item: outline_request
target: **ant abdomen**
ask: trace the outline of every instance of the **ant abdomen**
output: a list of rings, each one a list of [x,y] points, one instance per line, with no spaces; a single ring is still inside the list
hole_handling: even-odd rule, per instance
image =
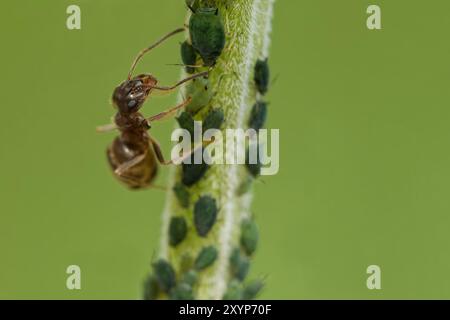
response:
[[[146,145],[126,142],[123,136],[120,136],[115,138],[115,139],[107,151],[107,155],[109,163],[117,179],[133,189],[139,189],[147,187],[152,183],[157,173],[157,160],[153,152],[148,152],[148,141]],[[133,161],[138,159],[140,160],[133,163]]]

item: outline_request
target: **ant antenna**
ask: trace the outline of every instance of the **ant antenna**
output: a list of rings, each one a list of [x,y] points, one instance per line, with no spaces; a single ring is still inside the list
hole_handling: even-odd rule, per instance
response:
[[[186,78],[178,82],[174,85],[169,87],[162,87],[154,86],[150,86],[150,88],[163,91],[170,91],[175,89],[181,85],[187,82],[196,78],[205,77],[206,77],[209,75],[209,71],[205,71],[205,72],[198,73],[189,77]]]
[[[128,80],[130,80],[137,64],[139,61],[145,54],[158,46],[166,40],[171,37],[175,35],[184,31],[185,31],[185,28],[179,28],[169,33],[152,45],[144,49],[138,54],[133,63],[129,72],[128,76]]]

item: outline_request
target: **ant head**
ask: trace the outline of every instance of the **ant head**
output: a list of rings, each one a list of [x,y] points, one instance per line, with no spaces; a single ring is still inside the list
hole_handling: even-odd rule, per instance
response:
[[[138,111],[146,100],[153,88],[153,87],[157,85],[157,80],[151,75],[146,74],[142,74],[130,79],[125,81],[121,84],[114,90],[113,97],[113,104],[118,108],[121,113],[134,113]]]

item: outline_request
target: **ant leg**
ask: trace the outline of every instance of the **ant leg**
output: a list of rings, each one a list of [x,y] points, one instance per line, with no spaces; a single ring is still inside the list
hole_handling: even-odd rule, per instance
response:
[[[96,129],[97,132],[100,133],[104,133],[113,131],[119,128],[114,124],[106,124],[108,125],[98,126]]]
[[[141,154],[122,164],[118,167],[116,169],[114,172],[118,175],[121,176],[129,169],[143,161],[145,159],[147,152]]]
[[[169,33],[163,37],[155,43],[148,47],[140,51],[136,58],[134,60],[128,75],[128,80],[130,80],[134,71],[135,68],[140,59],[148,52],[155,48],[171,37],[181,32],[185,31],[185,30],[184,26],[183,28],[179,28]]]
[[[173,90],[187,82],[200,77],[205,77],[209,75],[209,71],[205,71],[205,72],[198,73],[189,77],[186,78],[178,82],[174,85],[169,87],[165,87],[151,86],[151,89],[159,90],[164,91],[173,91]]]
[[[146,119],[149,122],[158,121],[170,116],[171,116],[178,110],[183,108],[191,102],[192,98],[188,97],[190,98],[188,98],[180,104],[166,111],[160,113],[154,116],[150,117]]]
[[[154,139],[155,138],[150,137],[150,142],[155,152],[157,158],[159,162],[163,165],[168,165],[172,164],[172,161],[166,161],[163,155],[160,144]]]

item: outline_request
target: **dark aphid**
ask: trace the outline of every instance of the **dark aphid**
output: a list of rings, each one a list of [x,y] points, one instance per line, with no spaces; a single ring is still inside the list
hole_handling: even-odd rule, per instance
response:
[[[240,281],[232,280],[229,285],[225,294],[223,297],[223,300],[241,300],[243,295],[241,284],[238,282]]]
[[[224,114],[222,110],[220,109],[213,109],[208,113],[203,122],[203,131],[205,132],[210,129],[215,129],[220,130],[221,127],[224,121]]]
[[[194,122],[195,121],[190,113],[186,112],[182,112],[179,117],[176,118],[177,121],[181,129],[184,129],[186,130],[190,133],[192,140],[194,136],[195,127]]]
[[[171,246],[175,247],[181,243],[186,237],[187,233],[187,224],[185,218],[181,217],[172,217],[169,227],[169,242]]]
[[[193,12],[189,24],[189,28],[192,44],[203,60],[205,66],[213,66],[221,54],[225,46],[225,32],[223,23],[217,8],[210,8],[206,7],[197,9],[190,7]]]
[[[202,249],[197,258],[194,265],[195,269],[199,270],[199,271],[207,268],[213,264],[217,258],[218,254],[217,250],[214,246],[210,246]]]
[[[241,281],[244,281],[249,271],[250,267],[250,261],[245,257],[241,257],[240,262],[238,267],[235,271],[234,275],[236,278],[237,279]]]
[[[191,164],[182,163],[182,182],[185,186],[190,187],[197,183],[205,174],[209,167],[204,161],[200,164],[194,164],[194,161],[191,161]],[[204,152],[200,149],[198,150],[194,152]]]
[[[247,275],[249,271],[250,266],[250,262],[248,258],[242,255],[239,248],[235,248],[232,253],[230,257],[230,263],[231,273],[233,277],[240,281],[243,281]]]
[[[213,96],[213,90],[210,89],[210,82],[208,77],[203,77],[195,79],[191,82],[190,86],[186,87],[186,94],[191,100],[186,107],[186,111],[193,115],[197,114],[201,109],[208,105],[211,100]]]
[[[161,259],[153,264],[154,275],[155,275],[158,284],[161,290],[162,290],[167,293],[175,286],[176,282],[176,277],[175,272],[171,265],[166,261]]]
[[[170,291],[169,298],[172,300],[194,300],[194,297],[192,287],[188,284],[184,283],[180,283],[174,288]]]
[[[196,271],[192,270],[190,270],[183,276],[182,281],[183,282],[190,285],[192,287],[195,285],[198,279],[198,274]]]
[[[255,66],[255,71],[254,80],[258,90],[258,92],[264,95],[266,94],[268,90],[270,73],[268,62],[268,58],[264,60],[258,60]]]
[[[259,147],[258,145],[258,150],[257,159],[256,163],[250,163],[249,149],[247,150],[246,161],[246,165],[247,169],[251,175],[255,178],[257,178],[261,173],[261,169],[262,165],[260,159],[261,161],[259,154]]]
[[[264,127],[267,117],[267,104],[266,102],[258,101],[253,107],[250,116],[248,126],[249,124],[249,128],[253,129],[257,131],[258,131]]]
[[[242,223],[241,230],[241,235],[240,242],[243,249],[248,256],[252,255],[255,251],[257,247],[259,237],[259,233],[258,228],[256,224],[253,220],[247,220]]]
[[[157,280],[153,275],[149,275],[145,281],[144,283],[143,290],[143,299],[146,300],[156,300],[158,296],[159,292],[159,288]]]
[[[264,287],[264,282],[261,280],[253,280],[245,286],[243,291],[242,298],[244,300],[251,300],[255,299],[262,290]]]
[[[216,220],[218,211],[215,199],[209,196],[202,196],[195,205],[194,210],[194,222],[197,232],[200,237],[206,237],[210,231],[214,224]]]
[[[173,187],[173,191],[180,205],[184,208],[188,208],[190,203],[190,195],[188,189],[183,185],[184,184],[178,183]]]
[[[195,72],[195,67],[197,60],[197,55],[195,50],[193,46],[186,41],[182,43],[181,48],[181,55],[183,64],[186,65],[186,69],[185,67],[187,73],[192,74]]]

